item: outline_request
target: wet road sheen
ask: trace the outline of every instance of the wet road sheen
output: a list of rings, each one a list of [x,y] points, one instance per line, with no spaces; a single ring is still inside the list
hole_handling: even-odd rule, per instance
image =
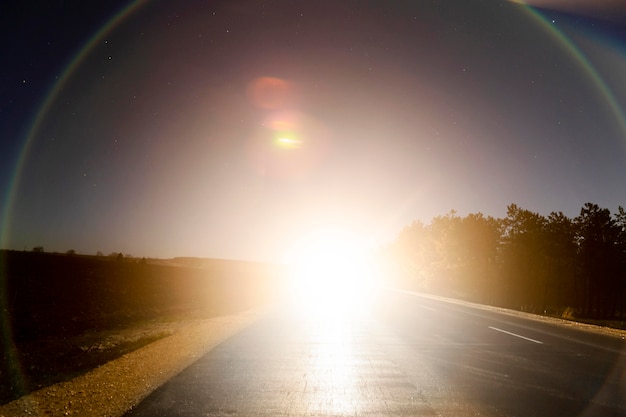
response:
[[[303,316],[285,307],[275,309],[255,324],[213,350],[156,391],[126,416],[530,416],[626,416],[626,389],[625,344],[619,339],[596,335],[435,299],[396,292],[385,292],[367,314],[351,318]]]

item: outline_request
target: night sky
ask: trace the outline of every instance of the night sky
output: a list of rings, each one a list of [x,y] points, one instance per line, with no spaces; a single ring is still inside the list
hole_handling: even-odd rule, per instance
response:
[[[188,1],[87,2],[75,1],[4,2],[0,9],[2,67],[0,71],[0,195],[1,247],[23,250],[40,245],[47,251],[120,252],[149,257],[191,256],[276,261],[302,236],[328,226],[348,230],[377,245],[393,239],[403,226],[457,209],[460,215],[476,212],[503,218],[510,203],[544,214],[559,210],[574,218],[586,201],[614,210],[626,203],[626,26],[626,11],[615,2],[579,1],[539,0],[532,2],[537,8],[517,2],[491,0],[341,1]]]

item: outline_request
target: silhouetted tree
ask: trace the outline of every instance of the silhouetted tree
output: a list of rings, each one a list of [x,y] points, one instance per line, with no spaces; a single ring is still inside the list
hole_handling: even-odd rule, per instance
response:
[[[601,208],[596,204],[586,203],[581,209],[579,216],[575,219],[578,229],[579,260],[581,268],[581,277],[584,299],[583,308],[584,314],[602,317],[612,316],[616,313],[620,277],[618,276],[619,254],[619,249],[617,244],[620,231],[618,226],[612,217],[609,209]]]
[[[544,245],[546,268],[546,303],[551,310],[563,309],[568,306],[581,307],[576,301],[576,258],[577,254],[576,237],[576,229],[573,221],[561,212],[551,212],[545,225],[545,240]]]
[[[546,281],[544,247],[544,230],[547,220],[541,215],[519,207],[515,203],[507,206],[507,216],[503,221],[503,248],[502,255],[504,279],[508,282],[506,289],[510,305],[532,311],[545,311],[547,286]]]
[[[617,238],[616,249],[618,253],[618,259],[619,257],[617,276],[618,284],[618,314],[620,318],[623,318],[626,313],[626,211],[622,206],[618,206],[618,212],[614,215],[615,221],[615,226],[617,229],[618,234]]]
[[[407,288],[423,290],[431,289],[432,283],[431,265],[432,261],[432,244],[429,229],[421,222],[415,221],[410,226],[403,228],[390,251],[392,258],[397,267],[394,273],[397,284]]]
[[[431,268],[434,280],[434,284],[430,288],[436,288],[437,292],[446,295],[451,295],[465,297],[468,295],[462,293],[462,285],[460,285],[462,270],[463,251],[462,240],[460,235],[462,218],[457,215],[456,211],[451,210],[447,215],[435,217],[431,222],[430,227],[432,246]]]
[[[475,213],[461,218],[455,211],[433,218],[429,225],[417,221],[402,230],[397,239],[386,251],[386,256],[402,266],[402,279],[397,281],[397,285],[469,299],[475,301],[497,304],[541,313],[549,311],[553,313],[573,307],[584,316],[612,317],[625,315],[626,306],[626,211],[621,206],[615,215],[595,204],[585,203],[576,219],[572,219],[559,212],[553,212],[547,217],[512,204],[507,207],[507,216],[501,220]]]
[[[457,229],[460,249],[459,253],[461,269],[461,279],[459,283],[462,287],[464,293],[472,300],[487,303],[496,303],[498,298],[497,287],[497,280],[498,266],[496,262],[501,238],[500,222],[492,217],[486,217],[481,213],[474,213],[463,218]]]

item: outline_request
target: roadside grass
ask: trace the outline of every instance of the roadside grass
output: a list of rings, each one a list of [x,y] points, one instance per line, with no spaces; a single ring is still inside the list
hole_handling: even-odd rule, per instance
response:
[[[626,330],[626,321],[620,320],[606,320],[598,319],[576,318],[564,318],[570,321],[598,326],[621,330]]]
[[[571,307],[567,307],[561,313],[557,312],[551,316],[574,322],[587,324],[621,330],[626,330],[626,320],[606,319],[597,319],[581,317],[575,309]]]

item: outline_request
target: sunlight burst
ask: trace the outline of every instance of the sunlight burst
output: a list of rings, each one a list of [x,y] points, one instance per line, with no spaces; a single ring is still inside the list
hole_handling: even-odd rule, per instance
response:
[[[292,300],[299,311],[315,317],[338,319],[362,314],[368,312],[377,285],[375,267],[369,256],[370,249],[367,244],[366,240],[343,230],[333,229],[319,232],[302,239],[288,254],[292,287]]]

